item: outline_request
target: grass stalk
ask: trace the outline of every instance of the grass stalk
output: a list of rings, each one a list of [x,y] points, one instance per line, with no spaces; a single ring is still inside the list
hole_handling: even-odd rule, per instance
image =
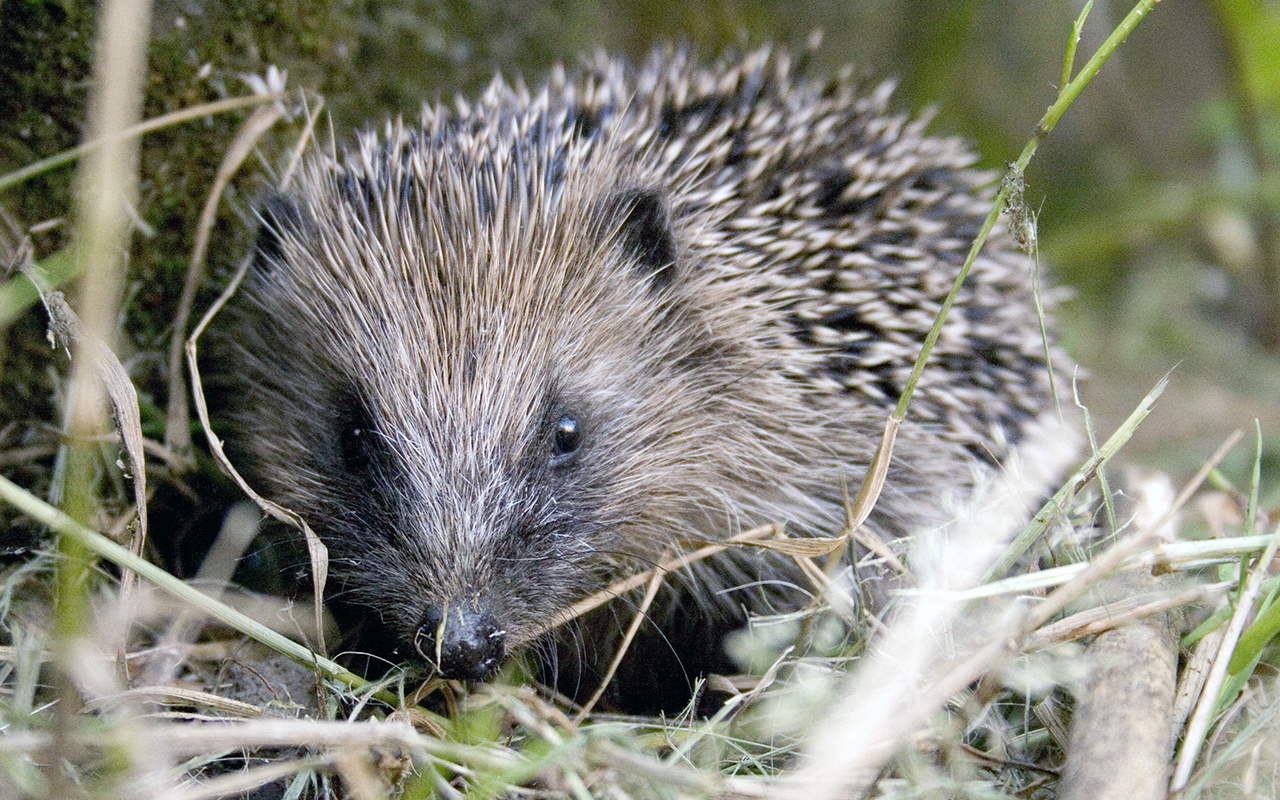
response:
[[[79,523],[65,513],[41,500],[0,475],[0,498],[37,521],[57,532],[63,540],[73,542],[83,552],[104,558],[152,583],[162,590],[206,615],[246,635],[304,666],[318,670],[322,674],[357,689],[370,685],[364,679],[228,606],[215,600],[170,574],[160,567],[141,558],[102,534]],[[373,696],[394,707],[399,706],[399,697],[383,690]]]
[[[995,197],[992,207],[969,251],[962,267],[925,340],[903,393],[893,413],[893,418],[900,421],[905,419],[910,399],[962,285],[1007,203],[1011,201],[1015,188],[1023,185],[1022,178],[1040,143],[1053,129],[1062,115],[1126,37],[1133,31],[1141,20],[1161,0],[1140,0],[1117,26],[1079,72],[1061,88],[1055,102],[1051,104],[1035,127],[1033,134],[1017,160],[1012,164]],[[1088,4],[1072,29],[1074,33],[1065,64],[1068,69],[1074,59],[1075,39],[1092,4]]]
[[[107,403],[93,351],[94,342],[113,343],[130,237],[130,214],[137,195],[138,140],[120,135],[140,118],[151,7],[147,0],[112,0],[101,5],[88,124],[90,138],[104,141],[81,162],[75,209],[75,272],[83,276],[78,303],[86,334],[77,344],[72,363],[65,427],[68,433],[62,503],[69,520],[88,525],[97,514],[97,448],[90,442],[102,427]],[[81,538],[59,535],[52,628],[58,702],[52,760],[57,763],[69,758],[80,705],[79,692],[74,683],[90,613],[91,551]],[[51,796],[69,796],[71,778],[58,768],[51,771]]]

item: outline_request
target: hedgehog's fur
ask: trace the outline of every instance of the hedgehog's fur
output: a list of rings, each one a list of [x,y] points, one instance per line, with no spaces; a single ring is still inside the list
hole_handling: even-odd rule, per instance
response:
[[[784,520],[795,533],[836,532],[923,340],[989,208],[985,176],[961,141],[925,135],[925,123],[889,111],[890,84],[867,87],[848,76],[815,83],[783,51],[763,49],[705,70],[685,50],[668,47],[639,68],[603,55],[575,75],[558,69],[538,92],[497,79],[477,103],[427,108],[420,128],[395,122],[336,157],[313,156],[287,196],[265,203],[257,264],[234,309],[235,373],[242,388],[240,440],[252,453],[257,479],[273,498],[304,515],[328,545],[336,593],[371,615],[408,655],[430,608],[464,606],[493,619],[516,650],[566,606],[686,542],[721,539],[757,524]],[[940,521],[942,498],[965,493],[1053,417],[1045,350],[1034,308],[1030,261],[998,227],[962,290],[914,398],[886,489],[868,525],[887,540]],[[793,606],[803,598],[795,565],[768,553],[738,550],[694,569],[651,613],[659,631],[639,646],[630,675],[661,683],[728,666],[718,639],[752,612]],[[576,692],[602,670],[627,609],[619,606],[538,651],[560,659],[561,689]],[[1043,474],[1058,470],[1069,448],[1048,444],[1037,454]],[[623,688],[635,708],[652,686]],[[678,681],[661,698],[687,697],[687,683]]]

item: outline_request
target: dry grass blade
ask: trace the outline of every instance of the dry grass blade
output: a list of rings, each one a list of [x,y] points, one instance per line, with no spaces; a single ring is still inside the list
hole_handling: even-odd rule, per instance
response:
[[[1125,561],[1141,550],[1150,546],[1160,532],[1166,528],[1221,461],[1242,436],[1242,431],[1237,430],[1226,440],[1177,495],[1170,507],[1153,524],[1122,540],[1091,560],[1084,570],[1069,580],[1029,612],[1019,638],[1040,627],[1101,579],[1117,572]]]
[[[263,711],[260,707],[234,699],[178,686],[142,686],[111,697],[97,698],[85,704],[86,711],[95,711],[134,704],[140,701],[145,704],[191,706],[235,717],[250,718],[260,717]]]
[[[197,344],[200,336],[216,315],[235,293],[251,265],[251,260],[246,260],[223,292],[203,316],[185,343],[185,351],[197,413],[214,458],[250,498],[269,515],[301,531],[308,550],[313,582],[314,617],[317,621],[315,639],[319,653],[328,653],[321,621],[323,617],[323,597],[328,574],[328,550],[300,514],[267,500],[250,487],[227,457],[220,441],[212,430],[198,365]],[[218,177],[206,203],[200,230],[203,235],[192,255],[183,296],[179,323],[171,340],[170,361],[170,396],[169,421],[166,434],[188,442],[186,429],[188,413],[178,365],[184,342],[183,337],[207,247],[207,238],[221,193],[254,144],[284,113],[277,105],[260,109],[243,125],[219,169]],[[294,149],[293,156],[285,176],[286,181],[311,138],[318,112],[324,106],[321,100],[315,114],[310,115]]]
[[[849,506],[846,527],[847,534],[852,535],[861,527],[870,514],[882,491],[888,471],[897,434],[904,420],[895,414],[890,416],[886,421],[884,432],[864,479],[853,501]]]
[[[251,796],[254,791],[274,782],[308,770],[320,769],[329,765],[333,759],[310,757],[306,758],[279,760],[246,769],[242,771],[218,775],[178,786],[164,793],[156,800],[219,800],[223,798]]]
[[[778,525],[766,525],[742,533],[728,539],[724,542],[705,546],[695,551],[669,559],[653,568],[635,574],[610,586],[571,606],[545,627],[540,633],[562,625],[612,601],[622,595],[647,583],[657,573],[669,573],[701,560],[711,557],[731,547],[750,544],[764,546],[766,537],[775,536],[782,530]]]
[[[625,750],[606,740],[594,741],[588,752],[589,758],[599,765],[628,772],[660,786],[682,789],[699,795],[725,798],[738,797],[767,797],[767,787],[755,782],[726,781],[718,777],[691,770],[679,764],[670,764]]]
[[[489,748],[448,742],[420,734],[405,722],[376,720],[350,721],[287,720],[261,718],[248,720],[202,722],[201,724],[161,723],[150,728],[157,741],[162,741],[168,754],[180,757],[197,756],[204,753],[271,747],[362,748],[381,746],[400,748],[421,761],[429,756],[453,760],[485,769],[507,769],[521,762],[515,754],[500,748]],[[29,731],[20,736],[0,738],[0,751],[34,753],[49,745],[53,735],[40,731]],[[83,730],[74,734],[76,744],[85,747],[110,747],[112,732]]]
[[[197,584],[210,587],[207,592],[212,600],[223,601],[222,587],[230,586],[236,564],[258,531],[257,513],[247,512],[247,504],[234,506],[225,514],[223,523],[214,544],[206,555],[195,580]],[[165,630],[156,637],[154,647],[157,653],[137,680],[143,684],[168,684],[179,665],[186,660],[188,644],[203,627],[198,618],[194,620],[185,611],[176,616]],[[317,629],[319,623],[311,628],[296,628],[298,632]]]
[[[300,515],[264,498],[251,487],[227,457],[221,441],[213,431],[199,370],[197,343],[201,335],[216,315],[235,293],[253,262],[246,260],[218,299],[206,312],[186,342],[186,356],[196,410],[212,454],[217,462],[251,500],[272,517],[293,527],[302,532],[307,546],[312,570],[314,614],[317,622],[323,619],[323,600],[328,571],[328,549]],[[326,653],[323,627],[318,625],[315,634],[319,653]]]
[[[137,535],[131,540],[130,549],[136,555],[140,555],[147,536],[146,469],[143,438],[137,393],[125,368],[107,345],[103,341],[87,339],[81,322],[59,290],[41,294],[49,317],[49,333],[57,345],[69,351],[79,345],[95,364],[111,405],[132,478],[134,499],[137,512]],[[126,587],[133,580],[126,575]]]
[[[1271,543],[1258,560],[1258,566],[1250,572],[1244,588],[1235,604],[1235,609],[1203,686],[1194,712],[1188,725],[1177,760],[1174,775],[1170,785],[1171,791],[1178,792],[1186,787],[1198,757],[1218,703],[1218,691],[1225,679],[1232,652],[1252,612],[1255,600],[1269,571],[1268,567],[1280,547],[1280,524],[1273,533]]]
[[[282,191],[288,188],[295,174],[303,156],[313,139],[315,125],[318,121],[325,106],[325,100],[323,96],[317,98],[315,108],[305,107],[305,124],[291,152],[289,160],[279,180],[279,186]]]
[[[34,162],[22,168],[0,176],[0,190],[19,184],[34,176],[76,160],[102,147],[126,140],[139,138],[147,133],[185,122],[278,100],[278,96],[250,96],[225,99],[184,108],[130,126],[109,136],[91,139],[72,149]]]
[[[1258,535],[1196,541],[1163,542],[1125,557],[1117,571],[1146,569],[1195,571],[1202,568],[1236,561],[1240,557],[1259,553],[1269,545],[1270,535]],[[1088,569],[1089,563],[1083,562],[1017,575],[956,593],[957,599],[971,600],[1006,595],[1024,594],[1061,586]]]
[[[914,729],[952,697],[1021,650],[1031,634],[1097,582],[1114,573],[1126,559],[1151,543],[1241,436],[1239,430],[1218,449],[1157,521],[1094,558],[1086,568],[1037,605],[971,643],[952,641],[953,666],[937,669],[947,663],[929,642],[959,614],[960,606],[951,592],[923,592],[897,618],[867,664],[858,671],[854,689],[829,716],[807,750],[807,757],[797,774],[798,781],[790,796],[812,800],[816,797],[841,797],[866,791],[884,763]],[[969,534],[962,549],[971,563],[949,565],[949,581],[963,585],[970,569],[986,570],[980,546],[983,537]],[[858,730],[862,724],[878,732],[874,740]],[[988,533],[991,527],[976,520],[969,526]],[[904,673],[914,678],[909,686],[901,678]]]
[[[189,411],[181,366],[187,325],[201,277],[220,198],[233,177],[258,141],[285,113],[281,104],[273,103],[256,109],[244,123],[232,141],[220,165],[199,220],[182,294],[176,311],[168,358],[169,387],[168,392],[169,403],[166,427],[165,443],[170,450],[185,457],[191,448]]]
[[[1175,592],[1165,592],[1155,597],[1141,596],[1127,597],[1105,605],[1078,612],[1053,623],[1045,625],[1027,638],[1023,649],[1027,651],[1036,650],[1093,635],[1166,611],[1185,607],[1224,595],[1231,588],[1231,584],[1217,584],[1210,586],[1202,586]]]
[[[88,439],[101,431],[105,409],[101,350],[112,351],[125,276],[125,258],[131,234],[130,219],[138,195],[138,140],[119,136],[140,118],[150,4],[144,1],[111,0],[102,4],[95,48],[88,135],[111,140],[81,161],[75,205],[75,256],[82,279],[78,298],[83,330],[73,355],[64,423],[70,438],[66,448],[62,503],[68,518],[87,525],[98,509],[96,473],[98,459]],[[50,759],[56,763],[70,756],[81,692],[74,684],[85,677],[80,664],[88,633],[92,557],[84,542],[73,536],[59,535],[52,630],[58,695],[56,734]],[[71,796],[75,789],[69,776],[59,769],[50,775],[50,796]],[[128,753],[119,770],[141,769],[139,753]]]
[[[364,687],[368,682],[333,662],[279,634],[257,621],[221,603],[212,601],[207,595],[175,578],[156,565],[137,557],[102,534],[80,525],[66,515],[0,475],[0,499],[12,505],[30,517],[56,531],[65,538],[73,539],[86,549],[126,569],[131,570],[169,594],[295,661],[353,687]],[[383,690],[374,696],[394,707],[399,704],[399,698]]]
[[[1005,575],[1036,541],[1040,539],[1054,522],[1060,518],[1080,491],[1097,477],[1099,468],[1109,461],[1132,436],[1143,420],[1149,415],[1156,401],[1168,385],[1169,375],[1165,374],[1147,394],[1134,410],[1112,435],[1075,473],[1052,498],[1046,501],[1027,526],[1009,545],[984,576],[984,583],[989,583]]]
[[[666,572],[659,570],[654,570],[643,598],[636,610],[630,623],[606,672],[596,690],[579,711],[574,720],[574,724],[579,724],[588,717],[607,689],[615,675],[657,594],[663,582]]]
[[[1175,699],[1174,730],[1181,733],[1202,694],[1217,654],[1226,635],[1225,626],[1219,626],[1208,633],[1197,642],[1191,656],[1182,670]]]

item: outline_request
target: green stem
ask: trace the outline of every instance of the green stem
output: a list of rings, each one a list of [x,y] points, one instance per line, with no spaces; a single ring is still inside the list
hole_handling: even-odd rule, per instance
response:
[[[98,532],[81,525],[65,513],[41,500],[0,475],[0,499],[60,534],[62,541],[73,544],[83,552],[96,555],[134,572],[176,598],[190,605],[202,613],[252,638],[304,666],[315,669],[325,676],[357,689],[367,686],[366,680],[234,609],[213,599],[142,558]],[[395,708],[399,705],[399,698],[385,690],[373,696]]]
[[[1070,82],[1074,67],[1074,60],[1085,22],[1092,8],[1094,0],[1087,0],[1080,14],[1075,21],[1072,28],[1072,33],[1065,56],[1063,70],[1059,86],[1065,86]]]
[[[1055,126],[1065,111],[1125,38],[1129,35],[1139,22],[1160,0],[1141,0],[1130,11],[1073,79],[1062,87],[1056,100],[1046,111],[1036,126],[1031,140],[1027,143],[1017,161],[1012,165],[995,198],[992,208],[972,246],[950,292],[944,300],[941,308],[923,344],[904,391],[893,413],[894,419],[904,421],[909,402],[930,354],[940,335],[941,329],[965,279],[982,248],[985,244],[1015,186],[1021,185],[1021,177],[1040,143]]]

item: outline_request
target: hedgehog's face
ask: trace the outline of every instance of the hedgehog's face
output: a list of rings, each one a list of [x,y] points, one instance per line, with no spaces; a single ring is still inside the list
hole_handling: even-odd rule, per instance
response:
[[[725,405],[743,400],[764,373],[681,296],[707,288],[683,282],[677,231],[660,191],[631,185],[588,192],[532,225],[518,219],[506,230],[475,208],[464,214],[441,198],[407,210],[325,183],[332,195],[272,207],[260,248],[262,267],[247,289],[252,309],[243,333],[249,404],[245,414],[259,473],[278,499],[304,516],[327,542],[339,593],[379,614],[399,640],[401,652],[416,654],[452,678],[483,678],[494,672],[505,653],[529,643],[573,603],[605,587],[622,572],[645,567],[721,508],[722,466],[735,460],[732,443],[771,422],[745,426]]]
[[[336,445],[314,468],[326,481],[319,498],[316,525],[331,548],[336,575],[351,598],[381,614],[407,654],[426,660],[449,678],[485,678],[497,668],[506,653],[527,643],[573,600],[604,585],[616,560],[617,534],[629,514],[607,493],[613,478],[599,460],[607,454],[595,439],[601,429],[595,409],[551,392],[529,392],[529,403],[513,408],[476,403],[462,391],[455,398],[463,408],[444,409],[418,394],[419,409],[402,407],[403,386],[391,387],[375,379],[349,388],[335,403],[327,438]]]

